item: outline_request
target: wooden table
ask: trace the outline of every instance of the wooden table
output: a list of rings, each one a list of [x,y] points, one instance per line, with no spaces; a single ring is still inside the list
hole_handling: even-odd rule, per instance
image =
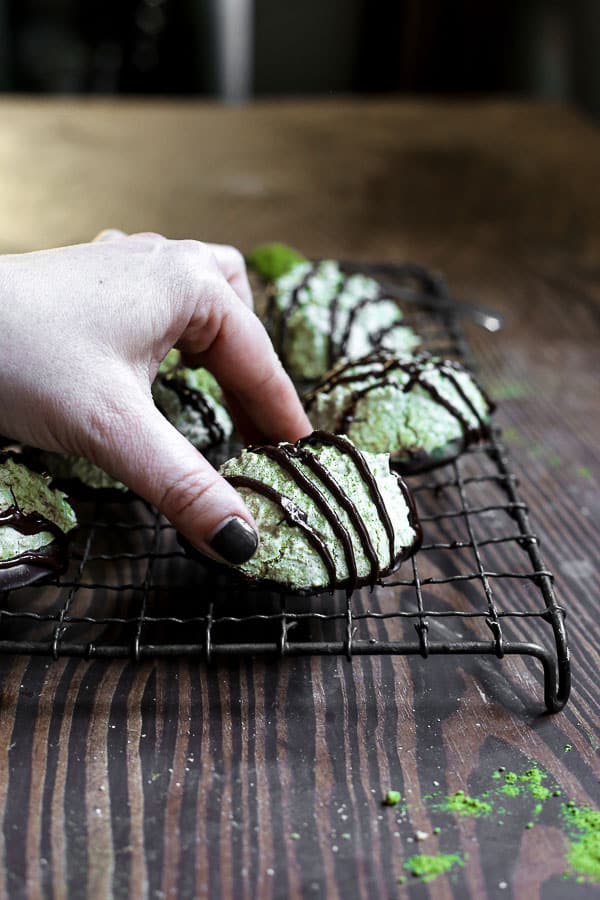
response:
[[[458,296],[477,298],[507,315],[507,328],[493,338],[472,327],[469,334],[492,392],[501,399],[499,422],[504,428],[549,568],[556,572],[558,597],[567,609],[574,668],[574,692],[566,711],[552,717],[541,714],[540,672],[519,660],[369,658],[231,662],[210,667],[188,661],[116,662],[1,658],[0,779],[0,891],[12,897],[65,896],[120,897],[425,897],[590,897],[599,887],[563,880],[565,841],[558,808],[527,828],[531,796],[505,797],[506,812],[478,819],[435,812],[436,797],[462,790],[479,796],[501,784],[491,776],[500,765],[521,773],[535,760],[566,798],[598,806],[600,715],[598,692],[599,653],[597,448],[600,443],[597,366],[600,283],[600,136],[593,126],[567,109],[522,103],[286,102],[225,109],[207,104],[4,101],[0,106],[0,251],[7,252],[82,241],[108,225],[239,244],[244,249],[269,238],[289,242],[314,255],[374,260],[411,258],[445,271]],[[417,852],[431,854],[458,853],[465,864],[429,883],[409,874],[403,863]],[[389,787],[402,791],[406,812],[380,805]]]

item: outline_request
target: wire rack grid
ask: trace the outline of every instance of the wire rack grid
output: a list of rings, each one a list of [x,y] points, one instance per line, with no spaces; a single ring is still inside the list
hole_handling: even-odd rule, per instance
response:
[[[67,573],[54,581],[0,594],[0,652],[102,658],[187,656],[207,660],[236,656],[342,655],[348,658],[369,654],[418,655],[425,659],[435,655],[525,656],[542,663],[545,705],[550,713],[562,709],[570,693],[570,673],[564,609],[556,602],[552,574],[545,566],[500,433],[496,430],[487,444],[472,448],[457,460],[431,472],[410,478],[424,532],[424,544],[417,555],[404,563],[400,571],[370,592],[366,588],[347,598],[342,592],[310,598],[265,592],[208,569],[186,557],[170,524],[140,500],[123,503],[76,502],[80,526]],[[473,365],[454,301],[447,297],[447,303],[412,302],[407,319],[422,336],[425,348]],[[372,273],[393,277],[393,268],[370,266]]]

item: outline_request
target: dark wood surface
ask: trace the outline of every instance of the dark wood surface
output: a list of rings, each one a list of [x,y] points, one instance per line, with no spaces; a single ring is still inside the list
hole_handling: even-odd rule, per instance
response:
[[[598,546],[598,332],[600,289],[600,134],[569,110],[524,104],[286,103],[225,110],[213,106],[16,101],[0,105],[0,252],[10,252],[85,240],[106,225],[236,243],[246,250],[257,242],[274,238],[295,244],[310,255],[376,260],[414,259],[444,271],[456,293],[505,312],[508,327],[493,337],[469,326],[470,337],[490,390],[501,401],[498,413],[547,564],[557,575],[557,596],[567,609],[574,670],[573,696],[564,713],[542,715],[540,671],[522,660],[397,658],[249,660],[211,666],[188,661],[113,662],[1,658],[0,761],[0,894],[13,897],[299,897],[591,897],[600,886],[561,878],[566,867],[564,827],[549,804],[531,829],[527,796],[505,801],[506,813],[475,819],[435,811],[436,797],[462,789],[478,796],[497,785],[491,775],[500,765],[522,773],[534,760],[568,799],[598,807],[600,766]],[[402,868],[413,853],[459,853],[466,865],[425,885]],[[402,792],[407,812],[382,807],[381,798],[390,787]],[[415,843],[417,829],[430,836]]]

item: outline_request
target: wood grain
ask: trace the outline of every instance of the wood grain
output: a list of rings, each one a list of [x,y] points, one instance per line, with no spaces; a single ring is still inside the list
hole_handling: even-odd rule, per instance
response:
[[[600,137],[593,127],[566,109],[515,103],[285,102],[233,109],[187,104],[5,100],[0,105],[0,250],[9,252],[84,240],[107,225],[236,243],[244,249],[271,237],[293,243],[309,254],[359,259],[414,259],[445,271],[457,295],[483,301],[507,314],[507,329],[493,337],[468,329],[486,380],[501,402],[499,413],[547,563],[557,573],[557,593],[567,611],[576,680],[569,708],[555,717],[539,716],[540,671],[525,660],[392,658],[243,660],[207,666],[192,661],[120,662],[2,658],[0,724],[0,893],[11,897],[401,897],[589,897],[597,887],[562,881],[564,840],[552,816],[525,830],[529,810],[521,807],[499,827],[496,819],[447,820],[434,807],[431,792],[485,791],[497,766],[523,770],[536,759],[569,798],[598,806],[600,732],[597,565],[598,335],[600,287]],[[463,854],[465,867],[430,884],[398,884],[405,860],[417,850]],[[380,805],[389,787],[400,790],[408,803],[406,815]],[[379,622],[373,636],[390,636],[391,623]],[[415,829],[431,834],[421,846],[412,841]],[[535,637],[536,623],[523,622],[523,635]],[[451,602],[471,602],[467,587]]]

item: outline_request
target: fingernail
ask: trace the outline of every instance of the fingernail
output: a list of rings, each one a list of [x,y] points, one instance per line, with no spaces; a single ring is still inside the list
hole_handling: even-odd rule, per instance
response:
[[[225,560],[234,564],[240,564],[250,559],[255,552],[258,545],[258,535],[252,527],[239,517],[232,517],[219,527],[209,543],[210,547]]]
[[[109,228],[103,230],[98,234],[97,234],[93,240],[93,242],[104,242],[113,241],[126,236],[126,233],[118,229]]]

